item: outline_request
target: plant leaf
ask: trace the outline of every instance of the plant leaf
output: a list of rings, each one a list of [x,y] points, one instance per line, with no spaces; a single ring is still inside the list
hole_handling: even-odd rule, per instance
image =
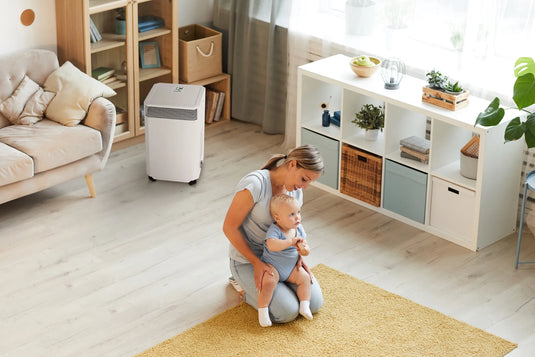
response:
[[[516,61],[514,69],[514,76],[519,77],[528,73],[531,73],[535,75],[535,65],[534,60],[530,57],[521,57]]]
[[[478,124],[484,126],[494,126],[500,123],[503,118],[505,113],[504,109],[499,107],[500,102],[497,96],[489,105],[485,110],[485,111],[480,113],[477,118],[474,126]]]
[[[520,139],[526,132],[527,130],[527,126],[526,124],[521,122],[519,117],[516,117],[508,124],[505,130],[504,138],[506,141],[512,141]]]
[[[517,78],[515,82],[513,92],[513,99],[519,109],[525,108],[535,103],[535,78],[533,73],[527,73]]]
[[[525,141],[527,145],[528,149],[531,148],[535,147],[535,135],[533,135],[528,129],[525,134]]]

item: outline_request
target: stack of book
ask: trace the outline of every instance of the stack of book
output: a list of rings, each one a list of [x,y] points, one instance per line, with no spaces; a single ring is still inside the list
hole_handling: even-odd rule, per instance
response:
[[[225,99],[225,93],[213,90],[214,89],[206,88],[205,109],[205,122],[208,124],[219,121],[221,118],[222,113]]]
[[[128,127],[128,122],[127,124],[128,119],[126,110],[120,107],[116,106],[116,121],[115,136],[116,136],[127,131]]]
[[[109,86],[110,85],[115,82],[120,82],[120,81],[115,74],[115,69],[108,67],[99,67],[92,70],[92,77],[105,84]]]
[[[164,22],[163,18],[156,16],[152,15],[148,15],[146,16],[142,16],[138,17],[138,31],[141,32],[145,32],[150,30],[159,28],[164,26]]]
[[[428,163],[429,161],[430,144],[429,140],[416,136],[411,136],[400,140],[401,157],[419,161],[423,163]]]
[[[98,42],[103,39],[101,35],[94,23],[91,17],[90,18],[90,42],[93,43]]]

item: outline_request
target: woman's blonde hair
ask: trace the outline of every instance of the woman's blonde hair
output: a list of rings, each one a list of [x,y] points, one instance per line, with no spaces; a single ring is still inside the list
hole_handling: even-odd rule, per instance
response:
[[[282,154],[278,154],[271,157],[270,160],[261,168],[271,170],[295,159],[298,167],[308,170],[323,173],[324,167],[323,159],[319,151],[316,147],[307,144],[300,146],[289,151],[286,155]]]

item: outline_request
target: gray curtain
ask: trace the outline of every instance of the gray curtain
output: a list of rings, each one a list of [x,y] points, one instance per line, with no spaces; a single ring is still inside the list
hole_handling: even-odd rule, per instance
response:
[[[289,17],[289,1],[281,0],[214,0],[213,26],[223,33],[224,42],[223,61],[224,70],[232,76],[232,118],[261,125],[264,132],[273,134],[284,133],[285,127],[287,83],[288,62],[287,57],[287,25]]]

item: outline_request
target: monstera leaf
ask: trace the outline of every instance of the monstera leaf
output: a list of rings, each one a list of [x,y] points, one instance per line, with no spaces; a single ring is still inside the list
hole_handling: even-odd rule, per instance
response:
[[[535,103],[535,78],[533,73],[529,72],[518,77],[514,85],[513,95],[513,99],[519,110],[530,106]]]
[[[535,75],[535,63],[533,59],[529,57],[521,57],[516,61],[515,65],[514,72],[515,77],[519,77],[528,73],[531,73]]]
[[[475,125],[479,124],[483,126],[494,126],[500,123],[503,118],[505,113],[504,109],[499,107],[500,103],[500,99],[496,97],[489,105],[485,110],[485,111],[479,114],[476,120]]]

